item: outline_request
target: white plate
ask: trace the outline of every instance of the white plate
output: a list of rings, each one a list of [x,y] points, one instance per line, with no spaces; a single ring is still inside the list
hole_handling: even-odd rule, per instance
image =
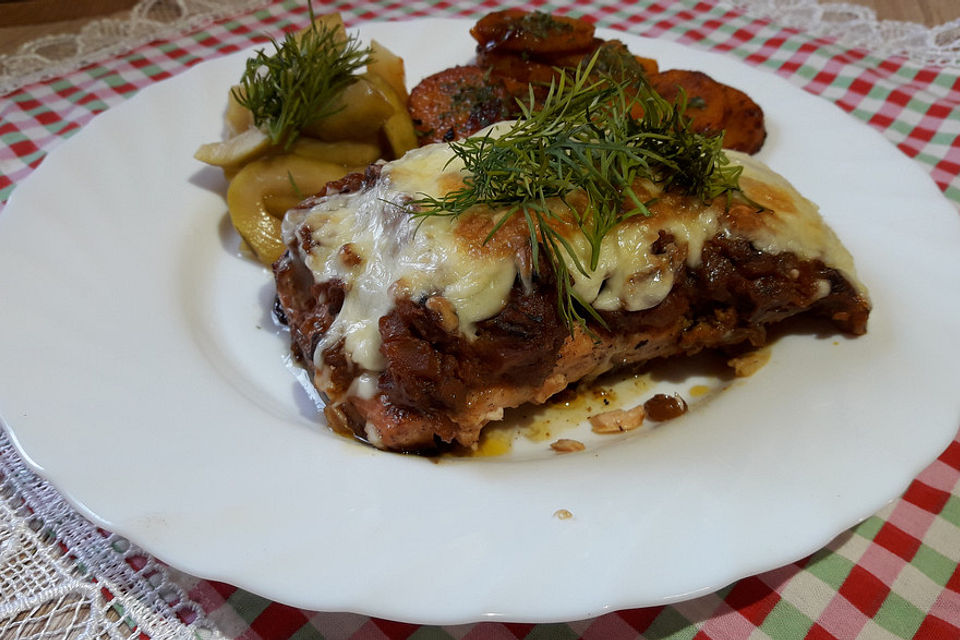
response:
[[[495,618],[531,621],[572,620],[627,607],[668,603],[710,592],[741,577],[788,563],[810,553],[893,498],[951,441],[960,419],[956,329],[960,324],[960,218],[924,172],[883,139],[827,103],[735,60],[610,32],[667,67],[699,68],[750,93],[767,112],[770,137],[761,156],[814,200],[851,249],[876,304],[867,336],[856,339],[799,335],[778,341],[766,368],[673,423],[574,455],[554,456],[543,442],[525,455],[443,461],[382,453],[333,435],[319,424],[313,408],[282,362],[287,346],[269,322],[272,282],[267,271],[235,256],[236,239],[224,219],[223,179],[191,159],[195,146],[219,135],[226,89],[240,75],[244,55],[215,60],[153,87],[99,117],[56,151],[16,192],[0,220],[0,372],[0,412],[25,457],[84,513],[184,571],[237,585],[286,603],[318,610],[353,611],[420,623],[451,623]],[[467,21],[423,20],[404,25],[369,23],[360,30],[405,56],[411,79],[472,58]],[[558,508],[572,512],[570,520],[553,516]],[[664,381],[683,392],[686,380]]]

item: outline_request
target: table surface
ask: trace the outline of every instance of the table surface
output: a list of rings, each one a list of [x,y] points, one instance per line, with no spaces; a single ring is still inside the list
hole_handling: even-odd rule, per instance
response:
[[[960,3],[955,0],[845,0],[850,3],[870,7],[874,9],[879,20],[897,20],[915,22],[929,26],[936,26],[960,18]]]
[[[72,3],[59,0],[0,0],[0,54],[11,53],[24,43],[45,35],[77,31],[92,18],[107,16],[122,16],[136,0],[76,0]],[[956,0],[846,0],[852,3],[873,8],[879,20],[900,20],[935,26],[960,18],[960,3]]]
[[[777,570],[745,579],[706,597],[673,606],[618,612],[587,621],[553,626],[484,624],[454,628],[427,629],[348,614],[305,612],[268,601],[228,585],[180,576],[180,586],[226,637],[261,638],[441,639],[582,637],[587,638],[683,638],[689,640],[774,638],[840,639],[960,638],[960,438],[913,482],[900,499],[807,558]],[[676,3],[658,2],[658,34],[741,56],[824,98],[882,132],[898,148],[923,166],[953,203],[960,203],[960,79],[959,70],[937,70],[851,51],[754,21],[727,17],[704,21],[695,35]],[[136,91],[195,62],[249,45],[255,31],[291,18],[291,11],[274,7],[266,12],[270,19],[245,17],[204,28],[205,37],[179,38],[173,47],[146,44],[129,57],[115,56],[77,82],[72,74],[54,84],[34,84],[0,103],[0,207],[16,183],[25,178],[60,136],[84,126],[95,114],[126,99]],[[127,0],[72,3],[72,10],[85,15],[57,21],[58,0],[0,0],[0,55],[39,35],[76,28],[92,16],[113,12]],[[932,26],[960,19],[959,0],[846,0],[875,8],[880,19],[913,21]],[[376,5],[376,16],[397,16],[401,3],[332,1],[352,21],[364,20],[362,8]],[[597,9],[607,1],[577,3],[609,24],[619,19]],[[0,565],[0,638],[5,628],[4,572]],[[481,10],[455,0],[429,9],[440,16],[445,5],[468,12]],[[43,7],[32,19],[8,10],[12,5]],[[738,28],[706,27],[727,20]],[[709,2],[700,2],[696,11],[709,13]],[[644,2],[630,11],[649,11]]]

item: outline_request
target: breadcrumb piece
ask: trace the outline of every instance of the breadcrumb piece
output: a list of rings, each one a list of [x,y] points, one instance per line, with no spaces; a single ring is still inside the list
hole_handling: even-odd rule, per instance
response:
[[[589,417],[593,432],[601,434],[619,433],[635,429],[641,426],[646,415],[644,407],[641,404],[631,409],[625,411],[620,409],[602,413]]]
[[[572,518],[573,514],[569,510],[565,509],[559,509],[552,514],[559,519],[564,520]]]
[[[459,318],[455,308],[451,302],[446,298],[438,295],[434,295],[427,299],[424,306],[438,316],[441,327],[446,331],[451,333],[456,332],[459,326]]]
[[[727,364],[732,368],[736,377],[748,377],[752,375],[762,368],[769,360],[771,355],[769,349],[763,348],[728,360]]]
[[[573,439],[562,438],[555,441],[550,445],[553,450],[559,453],[566,453],[570,452],[581,451],[585,449],[585,445],[581,442]]]

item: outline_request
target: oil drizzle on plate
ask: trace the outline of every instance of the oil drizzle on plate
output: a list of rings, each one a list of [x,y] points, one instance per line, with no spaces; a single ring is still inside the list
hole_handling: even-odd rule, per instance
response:
[[[618,409],[629,410],[656,393],[679,394],[687,401],[691,409],[710,402],[713,397],[730,387],[735,377],[725,357],[719,354],[701,354],[696,356],[657,361],[633,372],[617,372],[601,376],[593,381],[576,385],[557,394],[542,405],[526,405],[506,410],[502,421],[485,427],[477,447],[473,449],[457,449],[450,454],[458,458],[501,458],[528,448],[530,444],[543,447],[547,455],[560,455],[548,446],[562,437],[585,442],[587,449],[600,443],[612,442],[618,436],[589,434],[588,417]],[[634,435],[650,431],[662,423],[651,423],[629,433]]]

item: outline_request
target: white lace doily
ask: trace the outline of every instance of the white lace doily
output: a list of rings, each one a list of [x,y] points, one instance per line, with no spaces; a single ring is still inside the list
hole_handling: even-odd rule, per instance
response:
[[[0,96],[30,83],[59,76],[95,61],[130,50],[149,41],[179,35],[221,18],[242,13],[267,4],[269,0],[140,0],[127,15],[90,21],[78,32],[44,36],[24,44],[13,54],[0,55]]]
[[[0,637],[22,640],[50,640],[64,638],[111,640],[140,638],[142,633],[153,638],[214,639],[223,637],[205,618],[203,612],[169,577],[164,567],[124,539],[99,529],[81,516],[49,485],[26,468],[4,432],[0,428]]]
[[[903,56],[921,65],[960,67],[960,18],[938,26],[930,27],[915,23],[889,20],[879,21],[874,10],[868,7],[846,3],[820,2],[816,0],[720,0],[719,4],[729,6],[756,18],[768,18],[785,27],[793,28],[816,37],[834,38],[840,46],[865,49],[880,57],[895,55]]]

